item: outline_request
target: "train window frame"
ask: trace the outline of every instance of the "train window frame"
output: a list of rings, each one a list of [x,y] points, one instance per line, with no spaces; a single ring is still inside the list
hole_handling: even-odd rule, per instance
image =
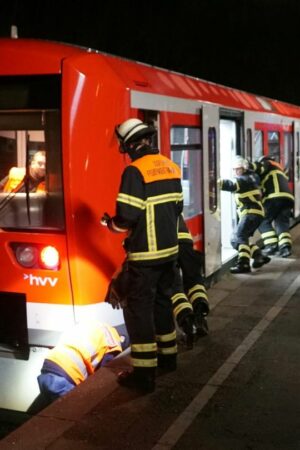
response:
[[[216,127],[209,127],[207,136],[208,142],[208,168],[209,176],[208,180],[209,190],[209,209],[211,214],[213,214],[217,211],[218,201],[217,166],[217,132]]]
[[[184,215],[185,219],[190,219],[203,213],[203,183],[201,182],[203,170],[203,152],[201,127],[197,126],[175,124],[170,127],[170,143],[171,159],[180,166],[182,177],[182,183],[184,198]],[[193,182],[190,181],[194,178]]]
[[[10,77],[0,76],[0,133],[1,137],[0,174],[3,188],[0,194],[0,228],[7,230],[36,230],[40,232],[65,231],[65,217],[63,184],[61,140],[61,75],[31,75]],[[29,162],[33,154],[39,150],[46,150],[46,173],[45,180],[46,190],[45,195],[34,195],[22,180],[21,173],[29,174]],[[5,179],[13,166],[19,169],[19,181],[15,180],[16,188],[15,192],[3,192]],[[9,155],[3,156],[5,150]]]
[[[255,129],[254,142],[254,155],[252,155],[252,156],[254,160],[258,160],[264,153],[264,131],[262,130]]]
[[[267,133],[268,154],[269,155],[276,160],[279,164],[281,160],[280,143],[280,136],[281,132],[278,130],[269,130]]]

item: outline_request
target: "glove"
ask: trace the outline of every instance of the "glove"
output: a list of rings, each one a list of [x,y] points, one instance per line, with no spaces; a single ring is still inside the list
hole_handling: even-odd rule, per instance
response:
[[[114,309],[123,309],[127,304],[127,294],[129,286],[129,276],[128,269],[126,261],[118,271],[114,274],[112,279],[109,285],[105,299],[105,301],[111,304]]]
[[[110,215],[109,214],[105,212],[102,217],[100,221],[101,225],[106,226],[108,226],[112,219]]]

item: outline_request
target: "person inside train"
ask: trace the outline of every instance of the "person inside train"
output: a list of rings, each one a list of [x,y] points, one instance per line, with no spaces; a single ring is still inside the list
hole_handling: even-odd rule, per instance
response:
[[[62,334],[57,345],[49,351],[43,363],[38,380],[40,392],[46,401],[50,403],[59,397],[64,395],[72,390],[77,386],[84,381],[98,369],[107,364],[129,346],[129,342],[126,327],[122,325],[118,333],[118,327],[113,327],[106,323],[102,323],[98,321],[86,321],[76,325]]]
[[[12,167],[9,171],[8,175],[0,181],[0,192],[12,192],[17,193],[29,191],[30,192],[45,192],[46,188],[45,187],[46,159],[46,153],[44,150],[40,150],[35,152],[31,159],[28,169],[28,174],[25,167]]]
[[[156,133],[156,129],[136,118],[129,118],[115,128],[120,152],[128,154],[132,162],[124,170],[116,203],[116,215],[112,218],[106,215],[101,222],[114,232],[122,232],[127,234],[126,245],[128,272],[128,283],[127,302],[123,309],[125,322],[130,338],[133,370],[120,373],[118,379],[122,386],[139,390],[144,393],[153,392],[155,388],[156,367],[167,371],[176,369],[177,354],[176,331],[172,312],[171,295],[175,274],[174,270],[178,255],[178,240],[177,233],[178,219],[183,209],[183,197],[180,168],[172,161],[158,152],[160,151],[152,146],[152,139]]]
[[[233,165],[233,169],[235,173],[235,180],[219,179],[218,184],[221,190],[228,191],[234,193],[237,207],[238,217],[238,223],[230,244],[238,251],[238,256],[237,263],[230,268],[230,272],[235,274],[251,272],[250,263],[251,258],[253,258],[252,268],[258,268],[269,262],[270,258],[262,254],[260,248],[256,245],[251,245],[249,241],[250,238],[258,228],[264,217],[264,209],[261,200],[261,193],[256,176],[253,171],[249,170],[249,162],[240,156],[236,156]]]
[[[262,237],[264,246],[262,250],[265,255],[273,255],[278,252],[279,256],[286,258],[292,254],[292,242],[291,235],[289,231],[290,225],[290,219],[292,215],[292,209],[294,205],[294,197],[289,187],[288,178],[282,166],[270,156],[262,156],[256,161],[250,164],[250,168],[256,172],[260,178],[263,197],[262,201],[265,211],[265,216],[259,227],[259,231]]]

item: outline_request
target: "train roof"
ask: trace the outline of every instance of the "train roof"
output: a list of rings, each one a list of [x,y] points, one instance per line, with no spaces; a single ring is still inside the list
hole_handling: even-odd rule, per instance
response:
[[[223,107],[262,112],[273,113],[291,117],[300,118],[300,107],[295,105],[218,84],[169,70],[134,61],[89,48],[64,43],[34,39],[18,39],[0,38],[0,58],[1,62],[0,75],[52,74],[61,72],[62,61],[70,57],[88,54],[99,54],[129,89],[187,99],[219,105]]]

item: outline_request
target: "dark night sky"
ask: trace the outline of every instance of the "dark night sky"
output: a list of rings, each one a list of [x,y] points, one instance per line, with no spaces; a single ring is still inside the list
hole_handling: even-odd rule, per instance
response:
[[[3,0],[0,4],[0,36],[9,36],[11,23],[18,25],[19,37],[40,38],[66,42],[84,46],[195,76],[204,79],[285,101],[300,104],[300,63],[299,58],[300,36],[300,0],[186,0],[182,2],[171,0],[122,0],[62,0],[58,1],[52,0]]]

